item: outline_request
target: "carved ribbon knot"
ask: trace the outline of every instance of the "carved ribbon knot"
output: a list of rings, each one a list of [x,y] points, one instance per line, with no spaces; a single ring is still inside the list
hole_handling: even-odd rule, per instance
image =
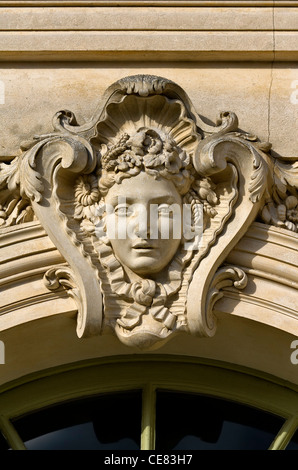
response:
[[[131,287],[131,294],[135,302],[130,307],[126,309],[125,313],[121,318],[117,320],[118,324],[127,329],[132,329],[136,326],[141,323],[141,317],[147,311],[147,307],[151,306],[150,313],[155,320],[164,324],[167,329],[171,329],[175,326],[176,320],[176,316],[171,313],[168,308],[164,305],[167,298],[166,292],[162,295],[161,290],[161,286],[159,286],[160,295],[154,299],[154,297],[158,289],[158,284],[154,281],[150,279],[142,279],[144,280],[134,282]]]
[[[147,279],[142,279],[144,280],[134,282],[132,285],[131,293],[135,301],[145,306],[150,306],[156,290],[156,284],[153,280]]]

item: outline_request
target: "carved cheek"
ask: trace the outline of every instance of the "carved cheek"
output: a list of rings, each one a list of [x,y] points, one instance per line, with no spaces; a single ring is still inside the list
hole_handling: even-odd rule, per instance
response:
[[[131,252],[132,250],[131,245],[131,241],[129,238],[119,239],[116,238],[110,241],[114,252],[116,256],[119,260],[123,264],[128,266],[131,258]]]

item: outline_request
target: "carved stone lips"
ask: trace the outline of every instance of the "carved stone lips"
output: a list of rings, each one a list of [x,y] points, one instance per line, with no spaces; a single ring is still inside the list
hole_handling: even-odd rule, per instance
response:
[[[133,244],[132,248],[134,249],[141,250],[150,250],[154,249],[154,247],[146,242],[135,242],[137,243]]]

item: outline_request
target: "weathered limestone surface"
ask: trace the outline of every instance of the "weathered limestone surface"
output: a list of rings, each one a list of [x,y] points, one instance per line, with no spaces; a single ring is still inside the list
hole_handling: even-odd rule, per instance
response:
[[[184,62],[177,64],[171,63],[153,64],[144,62],[118,65],[119,64],[63,64],[55,63],[49,64],[32,64],[22,63],[10,64],[4,63],[0,64],[0,78],[5,86],[4,103],[0,104],[0,155],[7,158],[15,155],[19,148],[20,141],[27,140],[29,136],[47,133],[52,129],[51,118],[60,109],[69,109],[75,113],[80,124],[91,118],[105,89],[114,81],[126,76],[138,73],[158,74],[179,83],[192,98],[194,105],[203,117],[216,121],[220,111],[235,111],[243,128],[247,132],[256,133],[260,139],[271,142],[275,151],[284,157],[293,157],[295,150],[295,143],[298,139],[298,98],[296,93],[298,76],[296,65],[292,63],[287,64],[253,63],[234,63],[212,64],[204,62],[188,64]]]
[[[115,9],[116,2],[55,2],[1,1],[0,9],[0,156],[11,157],[17,151],[19,140],[35,133],[39,134],[50,130],[49,118],[59,107],[72,109],[78,116],[90,117],[97,104],[94,97],[99,96],[111,82],[135,73],[147,73],[165,76],[179,83],[189,94],[202,115],[217,118],[219,111],[233,109],[245,130],[256,132],[262,139],[271,141],[277,153],[291,157],[293,153],[292,142],[297,141],[297,67],[297,2],[215,2],[170,2],[162,0],[151,2],[120,2]]]
[[[221,111],[234,111],[238,117],[242,130],[272,144],[272,155],[289,159],[297,158],[298,125],[298,70],[297,66],[298,6],[296,1],[156,1],[141,2],[132,0],[75,2],[67,1],[0,1],[0,161],[8,162],[18,154],[21,142],[53,131],[51,118],[59,110],[72,110],[80,125],[92,118],[104,92],[111,83],[129,75],[146,74],[162,76],[179,84],[188,95],[203,121],[214,125]],[[297,384],[297,368],[289,361],[291,341],[298,337],[297,268],[297,234],[281,225],[277,227],[270,226],[275,209],[267,217],[268,224],[255,222],[227,257],[226,262],[239,267],[247,276],[248,283],[243,291],[225,287],[223,297],[214,305],[218,324],[217,334],[211,338],[197,338],[182,334],[163,346],[158,353],[198,356],[235,363],[270,373]],[[5,342],[7,363],[1,366],[0,384],[43,368],[95,357],[140,352],[120,343],[114,335],[108,335],[81,340],[76,335],[77,304],[63,289],[49,292],[44,283],[44,275],[50,268],[67,264],[37,220],[0,229],[0,339]],[[285,199],[281,200],[279,211],[286,210]]]

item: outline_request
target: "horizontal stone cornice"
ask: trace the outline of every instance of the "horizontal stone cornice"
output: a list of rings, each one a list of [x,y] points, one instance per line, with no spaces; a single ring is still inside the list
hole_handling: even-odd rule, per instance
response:
[[[243,60],[288,61],[297,59],[298,2],[207,2],[185,1],[173,2],[162,1],[156,2],[87,2],[32,2],[0,2],[0,61],[16,60],[23,61],[37,60],[54,61],[86,60],[90,61],[131,60],[178,61],[227,60]]]
[[[250,7],[271,7],[288,6],[293,7],[298,5],[297,0],[0,0],[0,6],[80,6],[132,6],[136,7],[145,6],[196,6],[204,7],[209,6],[228,7],[237,7],[241,6]]]

